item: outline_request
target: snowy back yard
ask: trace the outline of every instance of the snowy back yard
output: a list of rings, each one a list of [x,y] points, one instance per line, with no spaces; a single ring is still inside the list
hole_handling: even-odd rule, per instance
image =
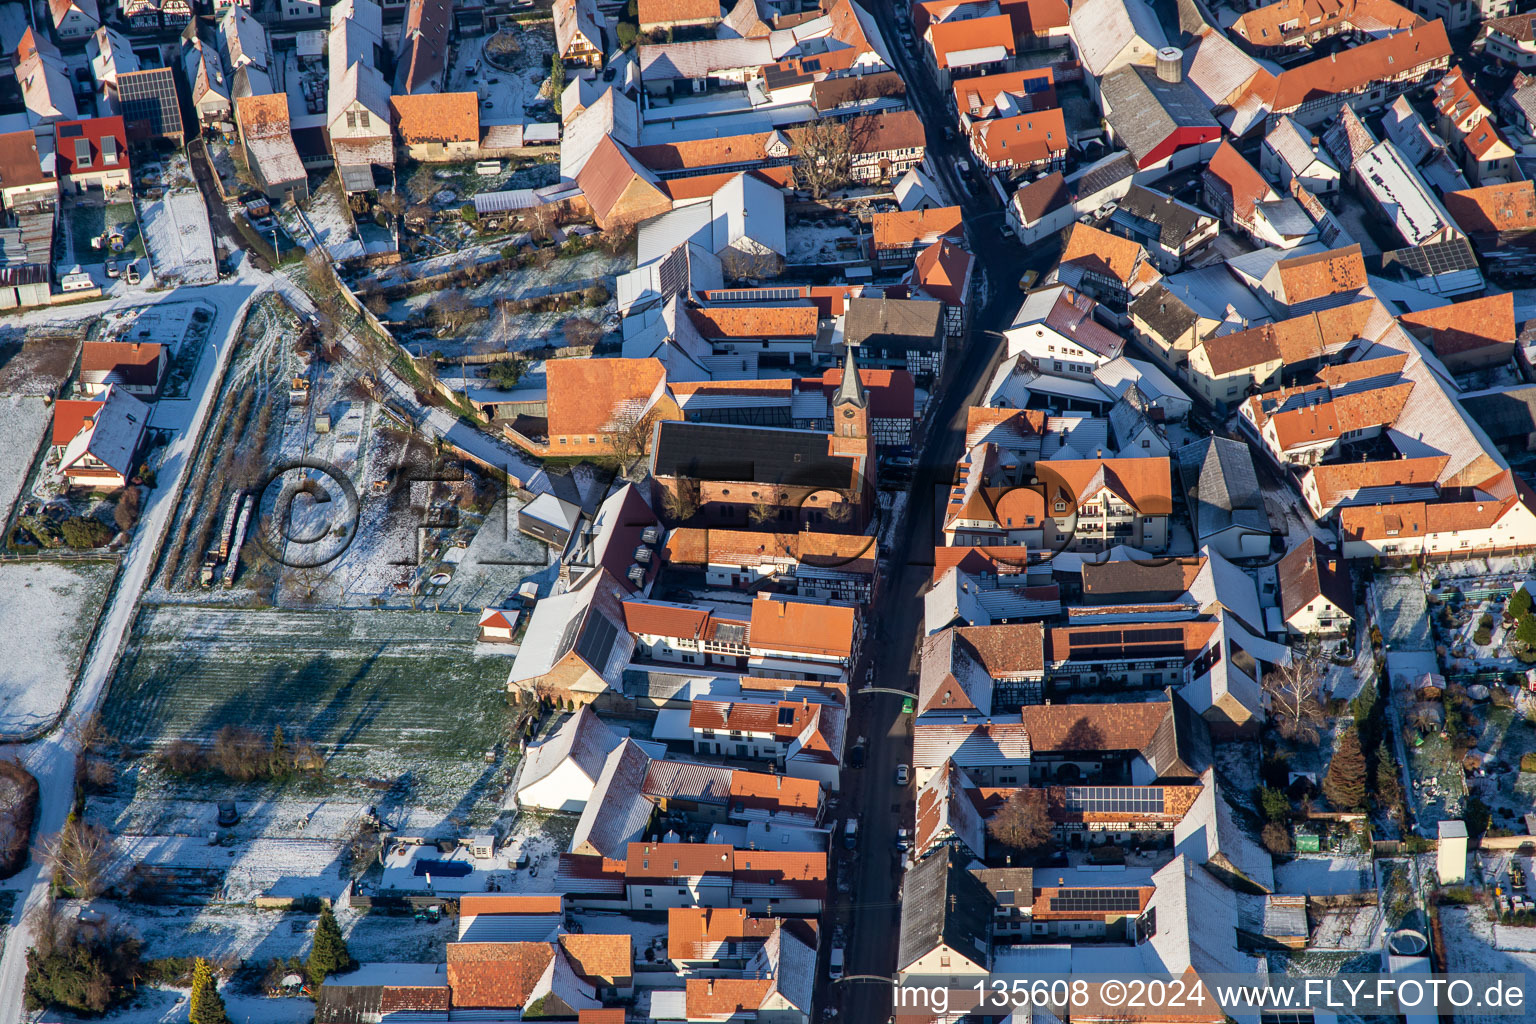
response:
[[[74,679],[78,664],[117,568],[114,561],[88,561],[80,562],[0,562],[0,734],[14,735],[47,726],[62,708]]]

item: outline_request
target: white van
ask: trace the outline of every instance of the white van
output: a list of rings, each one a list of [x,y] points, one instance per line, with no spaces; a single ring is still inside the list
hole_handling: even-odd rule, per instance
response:
[[[833,946],[830,951],[829,964],[829,978],[834,981],[839,979],[843,976],[845,967],[845,952],[842,946]]]

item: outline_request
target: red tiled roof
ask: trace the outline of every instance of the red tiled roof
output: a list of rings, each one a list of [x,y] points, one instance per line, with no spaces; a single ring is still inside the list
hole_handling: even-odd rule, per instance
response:
[[[616,413],[625,402],[646,406],[665,378],[665,369],[658,359],[592,358],[575,357],[549,360],[546,364],[547,410],[549,436],[598,435],[610,431]]]
[[[54,402],[52,441],[53,446],[65,446],[78,435],[92,417],[103,408],[103,402],[92,400],[71,399]]]
[[[814,338],[817,334],[820,316],[817,307],[812,304],[778,306],[714,306],[688,309],[689,314],[699,332],[708,340],[747,338],[751,339]]]
[[[80,369],[82,374],[115,373],[122,383],[134,386],[153,386],[158,383],[162,348],[158,343],[140,342],[88,342],[83,342]]]
[[[628,988],[631,980],[634,948],[631,934],[589,933],[563,934],[558,937],[558,942],[578,976],[601,987]]]
[[[401,986],[387,985],[382,988],[380,1009],[383,1014],[416,1011],[431,1011],[446,1013],[451,1006],[450,989],[446,986]]]
[[[1011,57],[1015,52],[1013,24],[1006,14],[978,18],[952,20],[931,25],[928,32],[938,68],[949,68],[949,56],[972,50],[995,46],[1002,46]]]
[[[1430,309],[1402,314],[1399,319],[1406,327],[1422,329],[1429,334],[1432,350],[1441,358],[1496,345],[1513,346],[1518,335],[1512,293],[1504,292]]]
[[[626,600],[623,604],[626,630],[637,635],[650,635],[698,640],[704,638],[711,618],[711,612],[705,608],[645,600]]]
[[[730,788],[730,800],[733,806],[740,805],[744,808],[774,811],[801,811],[814,813],[820,803],[821,785],[815,780],[782,775],[737,770],[732,773]]]
[[[711,959],[720,944],[751,939],[767,940],[779,925],[773,918],[753,918],[745,909],[712,907],[669,907],[667,925],[668,957],[674,960],[694,960]]]
[[[972,149],[980,151],[979,158],[993,165],[999,164],[1030,165],[1046,161],[1067,150],[1067,135],[1063,112],[1059,107],[1006,118],[998,118],[974,122],[971,127]]]
[[[832,656],[845,658],[851,655],[857,611],[851,607],[758,597],[753,601],[751,615],[751,642],[754,649],[760,649]]]
[[[563,909],[563,899],[560,894],[540,895],[500,894],[466,894],[460,898],[459,912],[461,917],[476,915],[536,915],[559,914]]]
[[[82,120],[57,122],[54,126],[59,173],[61,177],[77,173],[92,174],[107,170],[119,169],[126,170],[130,167],[125,122],[121,116],[109,116]],[[88,167],[76,167],[77,142],[82,138],[88,141],[91,161]],[[116,163],[109,165],[104,162],[102,141],[110,137],[115,141]]]
[[[1209,161],[1207,173],[1219,180],[1226,190],[1232,202],[1234,217],[1243,223],[1252,217],[1255,204],[1273,197],[1273,192],[1268,184],[1242,155],[1230,143],[1223,141]]]
[[[396,94],[390,97],[393,125],[399,140],[406,145],[429,142],[452,142],[477,143],[479,138],[479,100],[476,92]]]
[[[721,10],[718,0],[639,0],[637,9],[639,24],[645,25],[714,20],[721,20]]]
[[[1536,230],[1536,184],[1527,180],[1446,193],[1444,197],[1444,206],[1457,225],[1470,234],[1491,234],[1501,232],[1520,232]]]
[[[1049,66],[962,79],[952,85],[956,110],[974,115],[982,114],[995,107],[999,97],[1004,94],[1024,96],[1037,107],[1042,91],[1054,97],[1054,89],[1028,92],[1025,84],[1042,81],[1048,86],[1054,86],[1054,71]]]
[[[722,978],[691,978],[686,981],[685,998],[685,1011],[689,1020],[718,1019],[735,1019],[738,1015],[747,1014],[753,1018],[775,988],[774,979]]]
[[[629,881],[730,874],[733,870],[733,847],[727,844],[705,843],[647,843],[633,842],[627,846],[625,875]]]
[[[554,947],[548,942],[491,942],[467,943],[455,942],[447,945],[446,970],[453,1008],[515,1009],[524,1005],[555,954]]]
[[[910,211],[884,211],[873,214],[870,221],[875,250],[906,248],[933,242],[943,237],[964,238],[961,207],[956,206]]]
[[[859,379],[865,391],[871,418],[908,419],[915,417],[915,382],[907,370],[888,370],[859,368]],[[825,371],[820,379],[821,387],[829,401],[840,386],[843,372],[841,368],[832,368]],[[816,378],[801,378],[802,384],[813,385]]]

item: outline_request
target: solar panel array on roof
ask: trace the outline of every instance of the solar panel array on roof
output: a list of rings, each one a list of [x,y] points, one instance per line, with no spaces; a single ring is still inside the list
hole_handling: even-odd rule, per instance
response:
[[[1087,787],[1067,787],[1065,791],[1065,806],[1068,811],[1088,813],[1163,814],[1165,809],[1164,789],[1158,786],[1122,787],[1104,786]]]
[[[1463,237],[1442,242],[1395,250],[1387,254],[1384,263],[1397,262],[1420,274],[1433,275],[1476,269],[1478,265],[1469,242]]]
[[[778,724],[782,726],[793,724],[795,715],[794,708],[785,706],[778,709]]]
[[[604,666],[617,634],[617,627],[605,616],[598,615],[590,627],[583,631],[576,643],[576,653],[589,664],[599,668]]]
[[[725,305],[733,305],[745,303],[788,300],[800,298],[802,289],[794,287],[781,288],[719,289],[709,291],[710,301],[717,301]]]
[[[1049,899],[1049,910],[1062,912],[1115,913],[1135,913],[1140,907],[1140,893],[1134,889],[1063,889]]]
[[[658,282],[664,300],[680,294],[685,288],[689,280],[688,267],[688,254],[686,246],[679,246],[666,256],[658,269]]]

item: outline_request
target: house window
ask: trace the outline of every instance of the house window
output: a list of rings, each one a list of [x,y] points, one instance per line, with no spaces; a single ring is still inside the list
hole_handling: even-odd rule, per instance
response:
[[[357,128],[357,116],[355,112],[349,112],[346,115],[346,123],[348,128]]]
[[[365,111],[363,111],[358,114],[360,126],[366,128],[370,126],[369,114]]]
[[[653,890],[649,888],[645,888],[643,892],[644,897],[651,897],[653,894]]]
[[[940,956],[940,967],[950,967],[950,956],[946,954]]]

